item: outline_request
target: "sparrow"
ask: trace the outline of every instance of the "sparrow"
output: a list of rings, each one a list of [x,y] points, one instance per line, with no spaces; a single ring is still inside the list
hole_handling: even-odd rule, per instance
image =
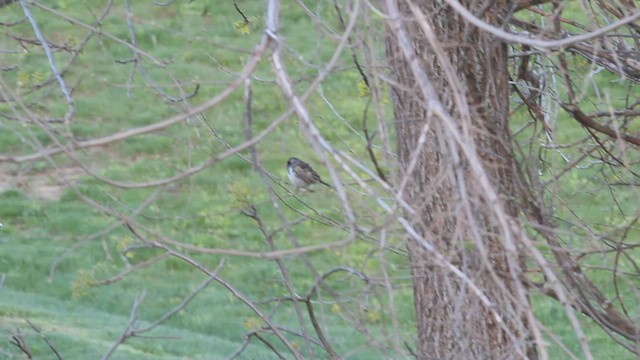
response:
[[[290,157],[287,162],[287,171],[288,177],[292,184],[297,188],[304,188],[311,191],[309,188],[309,186],[316,183],[320,183],[330,188],[334,188],[331,185],[323,181],[318,174],[309,164],[295,157]]]

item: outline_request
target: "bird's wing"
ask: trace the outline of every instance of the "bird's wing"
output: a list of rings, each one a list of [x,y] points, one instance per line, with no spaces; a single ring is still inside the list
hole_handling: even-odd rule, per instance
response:
[[[310,165],[302,161],[294,170],[297,176],[308,184],[316,183],[320,181],[319,175],[312,169]]]

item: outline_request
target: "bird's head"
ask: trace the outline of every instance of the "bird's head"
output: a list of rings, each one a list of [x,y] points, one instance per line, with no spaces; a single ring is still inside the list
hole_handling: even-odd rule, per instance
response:
[[[290,157],[292,158],[289,158],[287,162],[287,166],[290,167],[298,162],[300,162],[300,160],[294,157]]]

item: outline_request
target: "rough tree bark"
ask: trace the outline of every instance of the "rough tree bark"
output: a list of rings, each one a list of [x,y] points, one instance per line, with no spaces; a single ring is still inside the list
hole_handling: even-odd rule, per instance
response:
[[[420,359],[492,359],[535,358],[536,354],[527,321],[528,301],[513,295],[524,263],[506,251],[492,216],[493,207],[483,198],[482,191],[470,175],[468,159],[454,155],[458,150],[441,118],[430,112],[429,100],[420,95],[419,83],[406,55],[401,49],[398,35],[388,27],[387,52],[394,76],[392,88],[401,180],[405,175],[409,179],[402,195],[417,211],[417,215],[411,216],[413,224],[446,258],[468,276],[493,303],[492,310],[482,304],[460,277],[443,267],[424,246],[415,241],[408,242],[412,271],[418,331],[418,351]],[[469,25],[441,0],[401,0],[396,2],[401,14],[401,25],[409,36],[413,53],[442,102],[457,124],[460,134],[472,143],[508,215],[515,217],[517,208],[511,196],[514,192],[513,180],[515,168],[507,119],[509,112],[509,77],[507,66],[507,45]],[[490,2],[462,1],[466,7],[486,21],[499,27],[507,21],[508,2],[499,0]],[[467,108],[463,110],[455,99],[456,86],[452,86],[452,78],[446,76],[443,62],[449,62],[457,77]],[[430,26],[445,56],[439,56],[424,34],[424,23]],[[424,145],[419,145],[419,136],[425,125],[429,126]],[[417,165],[411,173],[406,173],[413,156],[417,156]],[[416,7],[426,16],[422,19],[415,14]],[[496,321],[496,314],[505,321]],[[410,3],[415,5],[413,14]]]

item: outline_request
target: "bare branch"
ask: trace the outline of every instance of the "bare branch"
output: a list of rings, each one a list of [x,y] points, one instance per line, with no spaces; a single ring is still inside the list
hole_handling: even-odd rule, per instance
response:
[[[53,57],[49,44],[41,33],[38,25],[30,10],[26,0],[20,0],[20,3],[24,11],[26,17],[30,22],[35,34],[43,48],[48,59],[50,68],[56,79],[64,96],[65,96],[68,107],[68,111],[64,117],[64,121],[67,122],[71,120],[75,115],[75,107],[74,102],[65,82],[58,70]]]
[[[103,356],[102,360],[108,359],[115,352],[118,347],[126,342],[130,337],[138,337],[142,334],[152,330],[188,306],[188,304],[212,282],[214,281],[214,277],[210,276],[194,290],[179,304],[145,327],[137,327],[138,317],[138,309],[144,300],[147,291],[143,290],[136,298],[131,310],[129,322],[126,329],[118,340],[107,351]],[[224,265],[226,260],[222,259],[212,274],[217,274]]]
[[[130,129],[103,137],[90,140],[70,142],[63,147],[50,147],[33,154],[20,156],[12,156],[0,155],[0,162],[13,162],[18,163],[31,161],[40,159],[44,157],[49,157],[61,153],[74,151],[80,149],[101,146],[143,134],[160,130],[181,122],[210,108],[215,106],[226,98],[241,85],[244,81],[254,70],[261,61],[261,56],[267,48],[270,41],[268,36],[264,36],[247,63],[239,78],[235,79],[231,84],[216,96],[186,112],[153,124]]]
[[[539,40],[521,36],[510,33],[489,24],[477,17],[456,0],[444,0],[448,4],[457,12],[468,21],[480,29],[492,34],[501,39],[507,42],[513,43],[517,43],[530,46],[541,49],[560,49],[576,43],[593,39],[601,36],[616,29],[634,22],[640,18],[640,11],[637,11],[615,22],[591,32],[570,37],[565,39],[555,40]]]
[[[267,324],[274,333],[297,359],[303,359],[301,355],[290,343],[268,317],[267,318],[256,305],[230,284],[198,262],[187,255],[178,252],[159,242],[147,240],[135,230],[131,224],[127,223],[126,226],[137,238],[155,247],[163,249],[172,256],[180,259],[193,266],[205,274],[212,278],[218,283],[228,290],[232,295],[245,304],[258,316]]]
[[[601,124],[597,122],[591,117],[584,113],[578,106],[570,104],[562,104],[562,108],[574,117],[574,119],[583,125],[600,133],[602,133],[612,138],[616,139],[620,139],[625,141],[634,145],[640,146],[640,138],[636,137],[626,134],[621,133],[617,130],[611,128],[607,126]]]
[[[46,343],[49,348],[56,356],[58,360],[63,360],[62,356],[60,354],[54,346],[49,340],[32,322],[28,320],[26,320],[27,322],[31,327]]]

